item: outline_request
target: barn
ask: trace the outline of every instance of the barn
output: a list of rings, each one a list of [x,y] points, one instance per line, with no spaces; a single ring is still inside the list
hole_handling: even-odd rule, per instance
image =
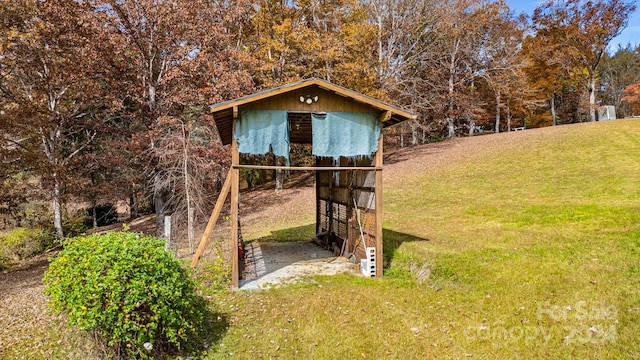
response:
[[[231,168],[192,263],[194,267],[204,250],[228,193],[231,193],[231,257],[233,286],[237,288],[240,276],[239,261],[238,213],[239,205],[239,170],[245,168],[294,171],[299,170],[315,172],[316,240],[326,247],[333,248],[343,255],[350,254],[364,267],[363,272],[372,277],[382,277],[383,242],[382,235],[382,200],[383,142],[382,129],[416,117],[410,112],[321,79],[307,79],[210,106],[210,110],[223,144],[232,146]],[[289,164],[289,146],[294,143],[311,145],[315,166],[294,167]],[[271,152],[283,165],[260,165],[240,163],[241,154],[264,155]]]

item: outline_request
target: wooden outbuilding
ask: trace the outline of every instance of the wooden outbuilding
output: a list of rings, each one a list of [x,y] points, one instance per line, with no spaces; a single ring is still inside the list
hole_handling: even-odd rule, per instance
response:
[[[232,145],[232,163],[231,168],[192,263],[194,267],[204,250],[227,195],[231,192],[231,218],[232,280],[234,288],[238,286],[240,273],[238,244],[239,170],[243,168],[279,170],[303,170],[315,172],[316,195],[315,203],[316,219],[316,240],[326,247],[335,249],[344,256],[352,256],[364,267],[363,272],[373,277],[382,277],[383,242],[382,235],[382,195],[383,139],[381,129],[416,117],[412,113],[321,79],[310,79],[289,84],[211,106],[210,110],[223,143]],[[289,166],[289,147],[291,143],[311,144],[316,166],[295,167]],[[240,164],[240,154],[263,155],[270,152],[283,159],[286,165],[275,166]]]

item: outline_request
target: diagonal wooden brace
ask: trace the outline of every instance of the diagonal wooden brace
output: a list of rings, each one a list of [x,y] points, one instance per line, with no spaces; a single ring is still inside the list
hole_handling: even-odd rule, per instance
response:
[[[227,175],[223,186],[203,234],[201,240],[192,260],[191,267],[195,267],[198,263],[199,259],[202,255],[208,244],[209,239],[221,212],[221,211],[231,187],[231,168]]]

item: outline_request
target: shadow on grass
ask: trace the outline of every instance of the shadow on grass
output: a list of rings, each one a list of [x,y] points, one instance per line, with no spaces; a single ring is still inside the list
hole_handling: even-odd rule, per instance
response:
[[[209,310],[205,314],[205,324],[201,338],[197,344],[198,349],[194,353],[188,354],[182,354],[186,356],[205,355],[208,351],[208,349],[216,345],[224,337],[230,326],[229,315],[227,314]]]
[[[167,340],[167,334],[161,331],[155,334],[153,346],[145,349],[133,350],[134,347],[140,347],[135,341],[124,341],[112,345],[108,344],[107,336],[98,328],[84,330],[74,327],[72,334],[76,334],[74,330],[80,330],[77,334],[78,340],[89,354],[83,354],[88,358],[130,359],[137,358],[165,359],[184,358],[198,358],[205,357],[210,348],[220,342],[230,327],[229,315],[211,309],[212,304],[199,295],[194,295],[195,307],[192,312],[183,315],[189,319],[184,320],[195,327],[188,330],[188,337],[186,342],[182,341],[179,349],[175,344],[170,344]]]
[[[429,241],[429,239],[419,237],[409,234],[399,232],[392,230],[387,229],[383,229],[383,242],[384,264],[384,269],[388,269],[393,260],[396,255],[397,250],[403,243],[408,242],[425,241]]]
[[[263,242],[289,242],[304,241],[311,240],[315,235],[315,224],[310,224],[306,225],[273,231],[268,235],[260,238],[254,241]]]

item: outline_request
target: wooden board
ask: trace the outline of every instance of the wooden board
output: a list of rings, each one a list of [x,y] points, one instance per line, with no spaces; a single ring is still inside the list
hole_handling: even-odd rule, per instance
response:
[[[230,189],[232,176],[230,170],[226,178],[223,186],[213,210],[199,244],[198,248],[193,257],[191,265],[192,268],[196,266],[199,260],[207,246],[210,237],[213,231],[225,202]]]

